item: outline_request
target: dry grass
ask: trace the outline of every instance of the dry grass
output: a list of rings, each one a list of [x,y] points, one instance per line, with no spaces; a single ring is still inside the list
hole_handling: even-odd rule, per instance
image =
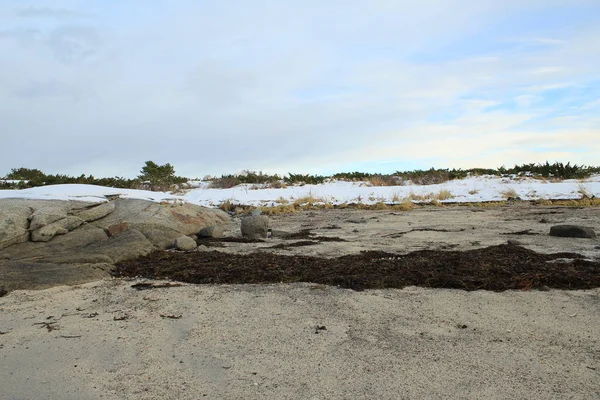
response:
[[[435,195],[434,200],[441,201],[450,199],[454,197],[450,191],[445,189],[443,189]]]
[[[582,199],[592,199],[596,196],[593,196],[587,186],[585,185],[581,182],[580,182],[576,185],[578,185],[578,193],[582,195]]]
[[[263,214],[268,216],[272,215],[285,214],[289,214],[294,213],[300,211],[301,208],[295,206],[291,204],[286,204],[288,205],[280,205],[268,207],[261,207],[259,208]]]
[[[238,178],[234,177],[223,177],[219,178],[216,178],[211,181],[209,187],[210,188],[229,189],[241,184],[242,182]]]
[[[370,185],[371,186],[396,186],[400,184],[402,182],[396,176],[384,175],[376,175],[368,178],[367,181]]]
[[[412,209],[416,206],[415,205],[411,199],[407,197],[405,197],[400,204],[395,205],[392,207],[398,207],[394,209],[398,209],[403,211],[407,211]]]
[[[268,189],[269,188],[280,189],[284,189],[288,187],[286,183],[282,181],[274,181],[267,184]]]
[[[236,215],[251,211],[252,210],[256,208],[252,206],[239,204],[240,203],[235,203],[233,199],[229,199],[219,204],[218,208],[226,212],[236,214]]]
[[[279,198],[275,200],[275,203],[278,203],[280,205],[286,205],[290,203],[290,200],[281,196]]]
[[[518,194],[514,188],[508,188],[502,192],[502,197],[506,199],[516,199],[519,197]]]
[[[410,200],[423,202],[424,201],[430,201],[435,198],[435,197],[434,193],[420,194],[416,194],[413,192],[411,192],[408,197]]]
[[[306,196],[296,199],[293,204],[296,206],[300,206],[307,205],[311,206],[316,204],[317,203],[324,203],[326,202],[322,199],[314,196],[312,192],[308,192],[310,193]]]
[[[473,189],[468,192],[470,195],[474,195],[479,193],[479,190],[475,189]]]
[[[541,206],[554,206],[577,207],[595,207],[600,206],[600,198],[592,198],[594,199],[586,198],[581,199],[561,200],[551,200],[541,199],[534,202],[534,204]]]

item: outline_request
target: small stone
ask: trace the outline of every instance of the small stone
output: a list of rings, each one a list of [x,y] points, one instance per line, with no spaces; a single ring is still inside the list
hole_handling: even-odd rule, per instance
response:
[[[204,252],[209,251],[209,248],[205,245],[202,245],[198,246],[196,250],[199,252]]]
[[[550,236],[564,237],[579,238],[595,238],[596,235],[593,229],[589,227],[580,226],[576,225],[556,225],[551,227],[550,232]]]
[[[508,245],[518,246],[522,246],[523,244],[523,243],[517,240],[511,239],[510,238],[507,242]]]
[[[178,250],[183,251],[190,251],[196,249],[196,242],[191,238],[187,236],[181,236],[175,240],[175,246]]]
[[[346,221],[349,223],[360,224],[367,223],[367,220],[363,218],[359,218],[361,219],[350,219]]]
[[[246,238],[253,239],[267,238],[268,232],[269,221],[268,217],[262,215],[257,216],[250,216],[242,219],[241,224],[241,230],[242,236]]]

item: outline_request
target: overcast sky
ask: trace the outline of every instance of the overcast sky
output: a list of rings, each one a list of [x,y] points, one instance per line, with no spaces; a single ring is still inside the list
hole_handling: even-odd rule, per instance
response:
[[[600,165],[600,0],[213,0],[52,0],[46,1],[0,0],[0,176],[17,167],[37,168],[49,173],[136,177],[145,160],[174,164],[177,174],[193,177],[233,173],[246,169],[277,173],[330,173],[346,171],[388,172],[429,167],[494,167],[547,160]]]

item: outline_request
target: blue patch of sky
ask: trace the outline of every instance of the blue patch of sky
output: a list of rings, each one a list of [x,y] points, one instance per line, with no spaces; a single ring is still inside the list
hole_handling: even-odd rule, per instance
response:
[[[506,100],[500,104],[488,107],[485,112],[504,111],[514,112],[528,110],[534,110],[543,111],[543,115],[530,121],[537,123],[540,118],[548,118],[581,113],[586,111],[581,109],[581,105],[600,98],[600,82],[593,81],[583,85],[577,85],[555,88],[551,88],[541,91],[533,91],[526,87],[517,88],[512,90],[504,96]],[[517,101],[517,97],[523,95],[531,95],[535,97],[531,105],[522,105]]]
[[[408,58],[411,62],[419,64],[428,64],[482,56],[508,53],[514,51],[525,50],[530,53],[545,49],[555,44],[531,41],[527,43],[519,40],[534,39],[538,38],[561,39],[566,32],[586,26],[595,26],[600,16],[600,5],[595,6],[568,6],[537,10],[525,13],[505,15],[489,20],[485,29],[475,33],[450,42],[440,40],[440,45],[429,45],[425,51],[411,53]]]

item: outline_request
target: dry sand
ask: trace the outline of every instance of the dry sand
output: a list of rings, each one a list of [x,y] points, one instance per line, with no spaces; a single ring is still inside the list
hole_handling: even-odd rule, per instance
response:
[[[435,289],[369,290],[362,292],[310,284],[276,285],[188,285],[139,291],[131,287],[134,281],[111,279],[95,283],[36,291],[14,291],[0,300],[0,399],[390,399],[451,398],[480,399],[600,399],[600,289],[584,291],[474,292]],[[540,215],[542,209],[477,211],[448,209],[405,213],[363,213],[329,212],[273,218],[273,227],[291,231],[311,226],[320,235],[329,234],[356,240],[282,250],[283,255],[292,252],[338,255],[363,249],[410,250],[419,246],[469,248],[498,244],[512,237],[498,234],[529,228],[540,235],[518,236],[536,251],[578,251],[596,257],[598,241],[550,238],[543,234],[550,226],[537,220],[545,216],[556,222],[584,222],[598,230],[598,209],[558,210],[556,214]],[[385,235],[425,226],[441,228],[457,232],[416,231],[393,238]],[[248,251],[249,244],[233,244],[224,251]],[[362,217],[371,222],[347,222]],[[341,229],[328,229],[329,224],[339,224]]]

